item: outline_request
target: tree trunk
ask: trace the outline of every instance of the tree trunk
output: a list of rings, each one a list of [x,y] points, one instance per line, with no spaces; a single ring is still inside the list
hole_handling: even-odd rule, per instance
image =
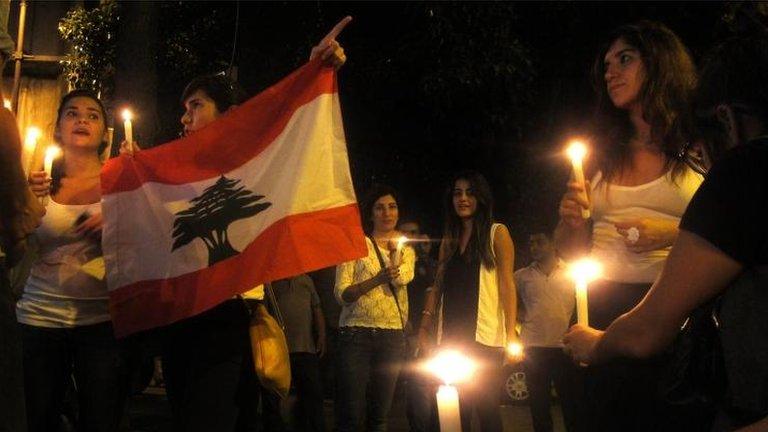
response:
[[[112,105],[115,123],[115,136],[113,148],[113,154],[118,151],[120,142],[124,139],[121,111],[128,106],[134,114],[134,140],[145,148],[156,145],[155,139],[159,126],[157,111],[157,74],[156,59],[159,9],[157,1],[128,1],[119,3],[119,21],[116,62],[114,103]]]

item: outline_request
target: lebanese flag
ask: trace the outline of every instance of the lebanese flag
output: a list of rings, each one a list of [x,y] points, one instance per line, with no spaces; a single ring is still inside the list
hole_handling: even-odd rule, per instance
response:
[[[123,156],[109,160],[102,171],[103,245],[113,325],[118,337],[182,320],[200,313],[261,284],[363,257],[367,252],[350,174],[334,71],[315,60],[192,135],[139,153],[133,157]]]

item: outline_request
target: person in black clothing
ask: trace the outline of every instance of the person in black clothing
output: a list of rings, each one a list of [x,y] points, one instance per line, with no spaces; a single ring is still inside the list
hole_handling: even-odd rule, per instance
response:
[[[576,361],[592,364],[604,362],[616,357],[648,357],[663,350],[672,343],[682,325],[692,310],[719,296],[712,313],[718,317],[717,340],[722,351],[726,388],[714,396],[719,400],[712,430],[732,430],[752,424],[751,430],[767,430],[768,422],[768,323],[765,318],[768,308],[768,227],[765,216],[768,200],[768,88],[764,77],[768,76],[768,37],[764,33],[760,36],[732,39],[714,49],[702,74],[697,100],[697,115],[709,121],[710,130],[715,130],[732,148],[714,164],[706,179],[690,203],[680,224],[680,233],[660,277],[639,305],[613,322],[604,332],[576,324],[565,336],[565,348]],[[698,381],[711,380],[711,377],[699,376]]]
[[[412,329],[420,328],[422,313],[427,293],[432,289],[437,268],[437,261],[430,255],[431,249],[431,242],[428,236],[422,232],[420,223],[414,219],[406,219],[398,224],[398,230],[409,239],[416,252],[416,260],[414,272],[414,279],[408,285],[409,311],[409,321]],[[410,367],[405,369],[403,375],[406,382],[406,412],[411,432],[439,431],[435,394],[437,390],[437,384],[432,377],[426,376],[417,368],[422,357],[417,350],[412,357],[414,361],[410,362]],[[416,338],[417,334],[408,334],[411,340]],[[416,340],[409,346],[417,348]]]
[[[462,430],[470,431],[473,413],[477,412],[483,432],[502,430],[499,408],[499,389],[502,378],[500,373],[506,347],[518,341],[515,329],[517,306],[515,287],[513,276],[514,246],[508,230],[503,224],[493,223],[493,198],[489,185],[481,174],[469,171],[458,174],[447,190],[445,196],[445,229],[440,249],[436,288],[428,293],[419,330],[419,342],[421,350],[426,351],[430,348],[432,319],[438,312],[438,301],[442,310],[442,338],[439,342],[441,347],[458,348],[481,366],[470,381],[459,385],[459,396]],[[521,360],[518,356],[506,355],[507,362],[517,362]]]

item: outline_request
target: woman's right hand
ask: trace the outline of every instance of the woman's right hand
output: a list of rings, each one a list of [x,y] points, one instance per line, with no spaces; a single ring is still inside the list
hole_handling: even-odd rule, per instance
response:
[[[568,182],[568,189],[561,200],[559,208],[559,215],[562,221],[571,228],[575,229],[583,227],[587,221],[582,216],[582,211],[590,208],[589,198],[584,199],[584,192],[586,186],[587,195],[589,197],[590,185],[587,180],[584,188],[579,182]]]
[[[36,197],[40,198],[48,196],[50,194],[50,190],[52,179],[48,177],[45,171],[36,171],[30,173],[28,180],[30,189]]]

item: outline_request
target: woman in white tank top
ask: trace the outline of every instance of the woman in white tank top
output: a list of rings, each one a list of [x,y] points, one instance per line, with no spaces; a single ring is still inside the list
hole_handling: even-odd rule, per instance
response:
[[[589,200],[578,197],[583,190],[578,184],[570,183],[560,205],[560,222],[556,231],[557,248],[568,259],[590,254],[600,260],[604,266],[604,280],[589,287],[590,326],[603,329],[617,317],[633,308],[643,297],[658,274],[678,233],[677,226],[687,204],[702,180],[678,155],[694,135],[689,103],[696,81],[695,67],[687,50],[674,33],[660,23],[642,21],[617,29],[596,59],[593,71],[598,100],[593,166],[589,167],[594,174],[588,187]],[[655,420],[658,406],[654,398],[655,370],[644,365],[621,365],[587,370],[585,399],[590,405],[584,419],[590,422],[588,430],[656,430],[647,420]],[[583,219],[580,212],[584,208],[592,210],[591,219]]]
[[[70,377],[75,377],[79,411],[77,430],[108,431],[117,430],[127,391],[127,368],[119,345],[114,336],[110,318],[101,247],[101,218],[100,153],[106,141],[106,113],[99,99],[91,91],[75,90],[64,97],[58,109],[55,136],[64,153],[54,166],[51,180],[42,172],[33,172],[30,179],[33,191],[41,197],[48,197],[47,212],[35,234],[39,245],[39,252],[21,298],[17,304],[17,318],[23,330],[25,388],[29,432],[59,430],[61,407]]]

